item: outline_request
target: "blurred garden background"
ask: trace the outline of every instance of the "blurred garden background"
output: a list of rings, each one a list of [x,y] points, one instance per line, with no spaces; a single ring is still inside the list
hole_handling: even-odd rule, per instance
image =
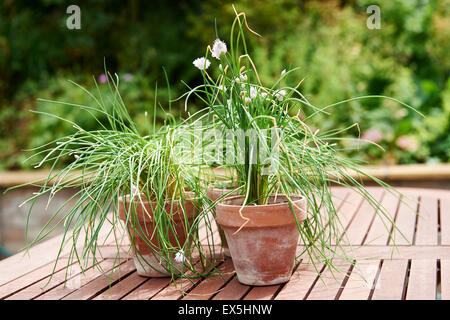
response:
[[[163,70],[165,68],[170,83],[172,99],[186,91],[183,81],[192,86],[202,82],[201,75],[192,64],[193,59],[204,55],[204,48],[215,40],[215,20],[218,34],[224,41],[229,38],[230,24],[234,17],[232,2],[238,10],[246,12],[250,27],[261,34],[261,38],[248,34],[250,52],[264,84],[272,84],[284,69],[300,67],[295,77],[288,77],[295,84],[304,77],[300,90],[314,105],[321,107],[352,97],[367,95],[384,95],[394,97],[412,106],[424,114],[425,118],[393,101],[377,99],[353,101],[335,108],[330,115],[315,116],[311,125],[322,129],[344,128],[358,122],[360,131],[356,127],[342,134],[343,138],[356,138],[360,136],[382,146],[385,151],[373,145],[360,143],[356,149],[353,140],[341,140],[347,150],[345,156],[366,161],[370,165],[424,164],[433,165],[448,163],[450,156],[450,0],[395,0],[387,1],[365,0],[266,0],[262,1],[240,0],[230,1],[216,0],[202,1],[182,0],[177,2],[100,0],[68,1],[58,0],[1,0],[0,5],[0,189],[25,181],[17,173],[32,169],[42,156],[35,157],[32,162],[24,162],[34,151],[24,151],[46,144],[75,130],[72,126],[55,118],[29,112],[35,110],[69,118],[87,130],[96,128],[97,124],[88,113],[72,106],[38,101],[38,98],[88,105],[95,103],[85,92],[68,80],[74,81],[91,91],[96,91],[95,80],[101,91],[106,90],[105,69],[119,75],[121,94],[133,117],[146,130],[146,111],[152,111],[156,84],[160,101],[166,101],[169,96]],[[0,199],[0,244],[13,253],[23,245],[23,236],[27,210],[16,208],[33,190],[26,190]],[[81,10],[81,29],[67,29],[68,5],[77,4]],[[372,5],[380,6],[381,29],[369,29],[367,8]],[[171,106],[177,116],[185,117],[183,102],[178,101]],[[48,217],[43,216],[33,222],[37,231]],[[165,113],[159,110],[157,123],[162,123]],[[8,182],[2,172],[12,173]],[[190,105],[191,112],[200,106]],[[449,180],[443,188],[450,188]],[[45,212],[45,203],[40,208]]]
[[[270,83],[286,68],[301,67],[297,77],[305,78],[301,90],[314,105],[323,106],[351,97],[373,94],[392,96],[414,107],[425,115],[426,119],[394,102],[377,99],[356,101],[337,107],[330,116],[315,117],[316,125],[324,130],[359,123],[362,136],[381,145],[386,151],[369,144],[349,152],[349,156],[365,160],[372,164],[438,163],[450,161],[450,0],[404,0],[386,1],[362,0],[346,1],[328,0],[324,1],[272,0],[263,1],[235,0],[234,4],[239,11],[245,11],[251,27],[264,37],[249,36],[251,52],[264,83]],[[76,108],[36,101],[41,98],[88,105],[94,103],[84,92],[68,81],[74,81],[94,91],[94,78],[102,85],[105,61],[107,69],[121,77],[120,88],[126,104],[139,123],[146,111],[152,108],[156,82],[163,100],[167,93],[162,66],[167,72],[174,98],[186,89],[181,80],[193,85],[200,83],[200,75],[191,62],[205,53],[201,50],[215,39],[214,19],[216,19],[219,35],[226,39],[234,13],[230,1],[180,1],[168,4],[164,1],[140,1],[94,0],[80,1],[81,30],[69,30],[66,26],[66,7],[73,3],[61,0],[21,1],[3,0],[0,7],[0,170],[30,169],[35,162],[23,162],[32,153],[23,151],[49,142],[75,129],[57,119],[33,114],[29,110],[38,110],[68,117],[90,130],[97,124],[85,113]],[[381,8],[381,29],[368,29],[366,22],[368,18],[367,7],[374,4]],[[356,128],[344,135],[359,136]],[[174,105],[181,113],[184,108],[180,102]]]

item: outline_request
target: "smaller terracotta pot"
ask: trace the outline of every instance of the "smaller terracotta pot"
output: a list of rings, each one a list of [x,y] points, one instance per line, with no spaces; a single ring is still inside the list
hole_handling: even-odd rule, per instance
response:
[[[210,200],[214,202],[218,199],[226,194],[230,193],[233,190],[231,189],[212,188],[207,190],[207,196]],[[227,241],[225,235],[225,234],[221,226],[216,222],[218,227],[218,230],[221,241],[221,245],[225,256],[231,257]],[[213,210],[213,215],[216,221],[216,218],[215,207]],[[230,194],[230,196],[236,196],[236,192]]]
[[[301,196],[290,196],[293,208],[292,212],[286,196],[280,195],[270,197],[267,205],[253,205],[242,207],[243,196],[230,197],[216,206],[217,221],[224,231],[237,275],[239,281],[244,284],[258,286],[279,284],[286,282],[290,279],[294,265],[299,233],[295,217],[301,224],[306,218],[306,199]],[[242,219],[241,214],[250,220]],[[244,227],[238,231],[245,222]]]
[[[164,277],[171,276],[167,270],[167,266],[161,261],[157,252],[149,247],[148,242],[152,243],[153,245],[158,246],[158,241],[154,233],[153,213],[157,203],[155,202],[141,201],[137,199],[130,210],[130,197],[127,196],[125,205],[122,198],[119,198],[119,217],[124,223],[127,219],[126,207],[129,214],[127,228],[127,233],[132,244],[133,258],[136,268],[138,274],[146,277]],[[165,206],[165,211],[168,215],[172,214],[172,222],[175,229],[175,233],[169,231],[169,240],[172,246],[177,247],[177,239],[182,247],[186,242],[187,237],[185,219],[182,207],[180,202],[173,202],[168,201]],[[185,212],[189,225],[192,225],[195,213],[193,203],[185,199],[184,204]],[[174,274],[181,273],[183,262],[177,262],[172,256],[173,264],[176,270],[181,271]],[[133,224],[129,219],[138,219],[139,227],[133,228]],[[140,235],[144,233],[145,237]]]

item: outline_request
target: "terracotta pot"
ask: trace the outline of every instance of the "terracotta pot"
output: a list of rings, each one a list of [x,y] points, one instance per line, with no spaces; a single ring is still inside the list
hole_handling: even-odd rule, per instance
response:
[[[126,207],[131,214],[128,221],[127,231],[133,251],[133,258],[138,275],[149,277],[162,277],[171,276],[164,265],[155,249],[151,249],[144,239],[158,247],[158,242],[156,236],[153,236],[154,227],[153,222],[153,211],[156,206],[156,202],[141,201],[136,199],[134,206],[130,206],[129,197],[127,197],[126,203]],[[173,247],[177,247],[177,239],[181,246],[185,244],[187,237],[185,220],[181,204],[180,202],[166,202],[165,211],[168,215],[172,214],[173,223],[177,237],[169,230],[169,240]],[[195,215],[193,203],[185,199],[184,203],[185,213],[190,226],[192,224]],[[119,197],[119,216],[121,220],[125,222],[127,218],[125,209],[123,199]],[[177,270],[182,270],[182,262],[176,262],[172,256],[173,264]],[[129,219],[137,219],[141,229],[133,228],[133,224]],[[145,238],[141,237],[141,233],[145,233]]]
[[[207,190],[207,196],[210,200],[215,201],[219,198],[226,194],[227,194],[233,189],[231,189],[212,188]],[[219,235],[221,240],[221,245],[225,256],[231,257],[224,231],[223,230],[220,225],[216,221],[218,228]],[[213,209],[213,215],[216,220],[216,216],[215,209]],[[229,195],[234,197],[237,193],[233,193]]]
[[[286,282],[290,279],[294,265],[299,234],[295,218],[286,197],[279,195],[270,197],[267,205],[257,205],[245,206],[240,213],[249,220],[242,229],[236,232],[246,221],[241,216],[239,212],[242,207],[243,196],[230,197],[216,206],[217,221],[224,230],[238,279],[243,284],[256,286],[280,284]],[[300,223],[306,219],[306,199],[301,196],[290,196],[295,215]]]

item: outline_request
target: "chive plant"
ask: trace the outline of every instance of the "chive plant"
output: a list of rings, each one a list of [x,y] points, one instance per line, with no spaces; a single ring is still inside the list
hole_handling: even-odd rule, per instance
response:
[[[142,134],[132,119],[119,93],[119,79],[108,74],[108,94],[93,94],[80,86],[92,99],[94,106],[78,105],[73,103],[44,100],[49,103],[59,103],[84,110],[98,122],[98,130],[87,131],[77,124],[55,115],[39,112],[45,116],[55,117],[72,125],[75,129],[75,133],[38,148],[32,157],[43,154],[44,158],[35,167],[50,163],[50,171],[46,179],[33,182],[26,185],[39,186],[40,190],[24,202],[30,204],[27,222],[27,248],[31,247],[50,235],[58,226],[63,225],[64,230],[55,264],[62,256],[64,247],[69,243],[68,266],[74,263],[81,267],[82,273],[88,266],[88,260],[96,266],[101,260],[101,252],[99,248],[104,243],[99,235],[102,228],[106,228],[109,240],[112,236],[117,249],[115,265],[119,263],[120,247],[124,240],[122,236],[118,236],[117,228],[131,229],[133,234],[143,239],[169,276],[187,278],[204,276],[211,264],[208,258],[214,255],[204,253],[198,238],[198,228],[201,221],[210,229],[210,224],[203,210],[199,184],[195,171],[190,167],[177,160],[174,141],[179,128],[173,119],[168,118],[163,126],[158,130],[154,127],[146,135]],[[33,212],[33,207],[38,198],[46,197],[50,203],[56,193],[64,189],[77,190],[75,194],[57,209],[44,227],[34,239],[28,239],[28,223]],[[139,223],[137,217],[137,207],[147,201],[156,202],[152,214],[154,231],[149,237]],[[173,211],[167,212],[167,207],[173,208],[176,203],[181,206],[188,240],[184,244],[180,242],[174,226]],[[130,205],[125,206],[126,216],[125,226],[119,218],[119,198],[132,200]],[[189,223],[185,209],[184,200],[193,201],[196,214],[194,221]],[[58,162],[67,157],[72,157],[73,161],[62,169],[57,169]],[[155,99],[153,114],[160,105]],[[130,250],[136,244],[132,236]],[[138,260],[145,264],[146,260],[141,256]],[[171,238],[176,239],[177,245],[173,245]]]
[[[212,46],[208,46],[205,56],[194,61],[194,65],[201,71],[204,83],[193,88],[189,87],[186,93],[181,96],[187,108],[190,99],[195,98],[205,104],[206,108],[191,117],[191,121],[206,131],[212,128],[219,131],[222,140],[214,142],[216,146],[227,145],[226,154],[231,155],[222,162],[222,167],[234,169],[238,189],[244,196],[242,206],[267,204],[270,195],[285,194],[291,207],[290,195],[301,194],[307,199],[308,215],[303,224],[297,223],[298,229],[306,249],[299,255],[307,253],[313,262],[319,259],[334,268],[332,261],[342,245],[342,231],[346,229],[342,224],[334,204],[330,187],[334,184],[346,187],[359,193],[375,210],[385,223],[393,223],[392,216],[367,190],[361,180],[354,177],[354,173],[370,178],[389,192],[398,196],[399,192],[382,181],[364,172],[358,161],[339,156],[339,134],[356,126],[322,132],[311,127],[308,123],[316,114],[328,114],[333,107],[356,100],[377,98],[393,100],[408,108],[414,109],[394,98],[383,96],[366,96],[353,98],[320,108],[312,104],[300,91],[302,80],[294,87],[286,84],[286,77],[293,77],[299,69],[293,69],[282,73],[277,81],[271,86],[263,86],[256,67],[249,54],[245,34],[249,32],[260,36],[248,26],[245,14],[236,12],[236,17],[232,23],[229,41],[229,51],[224,41],[217,39]],[[218,71],[209,73],[208,70],[211,65],[210,57],[218,60]],[[345,253],[339,257],[354,260]]]
[[[352,127],[322,132],[311,128],[307,122],[318,113],[328,114],[331,108],[355,100],[377,98],[390,99],[407,107],[411,107],[393,98],[381,96],[366,96],[353,98],[320,108],[309,102],[300,90],[301,81],[294,87],[285,84],[285,78],[294,76],[298,69],[287,70],[272,86],[264,86],[248,52],[245,37],[246,30],[256,34],[248,26],[245,14],[237,12],[231,28],[228,52],[225,42],[217,39],[213,46],[207,48],[205,57],[194,60],[194,65],[200,70],[205,83],[187,91],[180,99],[185,99],[186,110],[191,97],[196,97],[207,106],[180,123],[169,117],[161,128],[156,131],[153,117],[153,130],[142,134],[132,119],[118,91],[119,81],[108,74],[109,93],[107,97],[84,90],[92,99],[94,106],[44,100],[50,103],[61,103],[84,110],[98,122],[98,130],[86,131],[78,124],[51,114],[44,114],[68,122],[76,129],[74,133],[38,148],[36,155],[46,155],[37,166],[49,163],[51,168],[47,178],[30,184],[40,187],[40,191],[24,202],[31,204],[27,222],[27,230],[34,203],[41,197],[48,197],[49,203],[57,192],[64,189],[79,190],[57,210],[37,236],[27,244],[28,248],[44,239],[59,225],[65,225],[56,261],[61,257],[65,244],[70,244],[68,264],[78,263],[84,272],[90,259],[96,266],[102,257],[99,248],[103,243],[99,236],[101,228],[108,228],[108,234],[114,236],[118,258],[122,239],[115,236],[117,228],[123,226],[119,218],[119,199],[129,197],[135,201],[127,210],[126,228],[130,228],[144,240],[170,276],[190,279],[215,272],[216,250],[209,212],[229,194],[236,192],[244,195],[243,205],[263,205],[268,203],[270,195],[285,194],[291,206],[290,195],[302,194],[308,202],[307,220],[296,224],[306,249],[299,255],[307,253],[313,263],[319,259],[334,269],[333,258],[336,254],[347,259],[353,259],[335,249],[341,245],[343,226],[334,206],[330,185],[335,184],[350,188],[362,195],[387,224],[393,223],[391,215],[368,191],[354,173],[368,177],[393,194],[399,195],[398,191],[376,178],[365,173],[357,161],[339,156],[339,135]],[[204,153],[198,152],[196,139],[186,139],[188,152],[200,155],[201,161],[185,161],[179,149],[179,138],[184,136],[205,137],[212,129],[217,140],[200,139],[201,150],[211,148],[222,162],[214,162],[227,170],[226,180],[236,188],[214,202],[206,197],[205,187],[211,162],[202,160]],[[137,221],[137,204],[152,200],[157,204],[152,212],[155,230],[151,238],[157,240],[156,244],[149,239]],[[178,239],[170,213],[165,212],[166,204],[181,203],[188,241],[172,245],[170,237]],[[193,201],[196,212],[195,220],[189,224],[183,205],[185,199]],[[219,60],[219,75],[215,80],[208,72],[210,55]],[[61,170],[57,170],[59,162],[69,156],[75,160]],[[200,239],[199,227],[201,223],[205,226],[206,239]],[[155,99],[153,115],[160,106]],[[178,261],[183,261],[182,268],[178,267]]]

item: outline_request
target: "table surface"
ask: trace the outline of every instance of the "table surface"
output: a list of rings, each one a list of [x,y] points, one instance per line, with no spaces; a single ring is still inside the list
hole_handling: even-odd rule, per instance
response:
[[[348,252],[353,251],[356,265],[344,260],[335,260],[340,272],[333,272],[322,263],[315,264],[321,275],[304,259],[298,260],[290,281],[281,285],[258,287],[239,284],[230,258],[218,261],[217,266],[222,272],[222,277],[216,276],[183,282],[184,295],[180,290],[178,279],[174,285],[169,278],[147,278],[137,275],[132,259],[122,255],[118,265],[114,261],[117,248],[107,241],[101,249],[103,257],[98,264],[110,277],[91,267],[81,276],[76,276],[66,281],[67,258],[62,258],[55,267],[54,263],[61,236],[55,237],[31,249],[28,255],[17,254],[0,262],[0,299],[28,300],[34,299],[172,299],[255,300],[259,299],[322,300],[334,299],[349,300],[386,299],[390,300],[407,299],[450,299],[450,191],[441,190],[398,188],[405,195],[402,200],[379,188],[367,188],[389,212],[399,230],[394,229],[389,220],[381,216],[358,194],[343,188],[333,188],[335,203],[342,222],[342,234],[347,241],[343,248]],[[76,265],[72,274],[76,275]],[[395,238],[395,247],[391,240]]]

